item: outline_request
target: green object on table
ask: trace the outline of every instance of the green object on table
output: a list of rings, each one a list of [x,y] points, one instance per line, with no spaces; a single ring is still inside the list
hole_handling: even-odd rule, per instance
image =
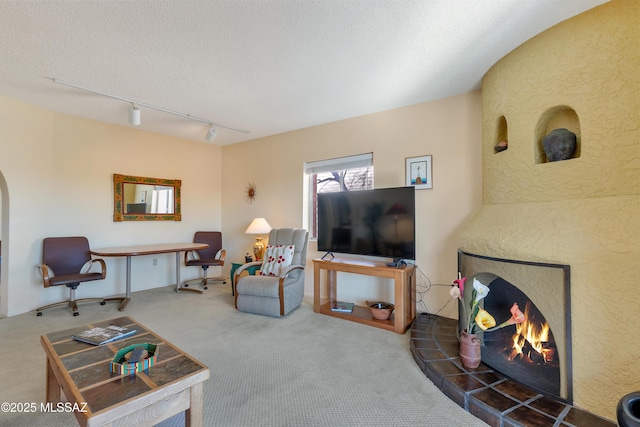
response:
[[[239,268],[245,264],[243,263],[232,263],[232,266],[230,274],[231,281],[232,287],[232,293],[236,292],[235,291],[235,285],[234,281],[235,275],[235,271]],[[255,275],[256,271],[260,270],[261,265],[254,265],[256,266],[251,266],[246,269],[247,272],[252,275]]]

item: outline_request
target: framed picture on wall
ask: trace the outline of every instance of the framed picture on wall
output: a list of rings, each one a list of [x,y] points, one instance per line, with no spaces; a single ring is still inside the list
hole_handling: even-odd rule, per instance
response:
[[[432,155],[426,155],[424,156],[406,158],[406,185],[415,187],[417,189],[433,189],[432,176]]]

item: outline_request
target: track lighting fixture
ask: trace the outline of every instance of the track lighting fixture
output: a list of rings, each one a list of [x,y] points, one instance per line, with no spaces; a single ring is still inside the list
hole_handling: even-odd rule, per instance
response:
[[[128,115],[129,123],[136,126],[140,124],[141,111],[139,107],[148,108],[199,122],[209,124],[210,127],[205,136],[206,140],[209,142],[213,141],[217,133],[213,126],[219,127],[246,134],[250,133],[249,131],[224,125],[210,120],[171,110],[127,98],[109,94],[104,92],[84,87],[54,78],[52,80],[56,83],[100,95],[126,102],[131,104]]]
[[[133,103],[129,109],[129,116],[128,114],[129,122],[130,124],[136,126],[140,125],[141,121],[141,113],[139,109]]]
[[[217,134],[216,130],[214,129],[212,125],[211,125],[205,136],[206,141],[208,142],[212,142],[215,138]]]

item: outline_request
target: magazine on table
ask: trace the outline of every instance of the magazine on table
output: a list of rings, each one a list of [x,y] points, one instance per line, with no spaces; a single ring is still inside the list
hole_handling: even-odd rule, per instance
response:
[[[128,337],[136,333],[136,330],[130,327],[126,327],[114,325],[110,325],[105,328],[97,327],[92,328],[77,334],[72,335],[72,338],[76,340],[94,345],[102,345],[114,341]]]
[[[348,302],[338,301],[334,302],[330,304],[331,311],[338,312],[352,313],[354,307],[354,303]]]

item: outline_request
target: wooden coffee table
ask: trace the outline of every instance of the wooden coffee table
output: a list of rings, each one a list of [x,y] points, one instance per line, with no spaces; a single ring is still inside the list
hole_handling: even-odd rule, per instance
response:
[[[128,316],[118,318],[42,335],[41,342],[47,357],[46,380],[46,400],[54,405],[65,401],[67,406],[74,408],[74,414],[81,426],[99,426],[108,425],[117,426],[150,425],[156,424],[181,412],[185,412],[185,426],[203,426],[203,382],[209,378],[209,368]],[[158,346],[157,364],[147,370],[131,375],[110,374],[109,364],[119,349],[137,343],[150,343]],[[131,337],[100,346],[95,346],[72,340],[71,335],[93,327],[105,327],[111,324],[122,326],[135,326],[138,332]]]

